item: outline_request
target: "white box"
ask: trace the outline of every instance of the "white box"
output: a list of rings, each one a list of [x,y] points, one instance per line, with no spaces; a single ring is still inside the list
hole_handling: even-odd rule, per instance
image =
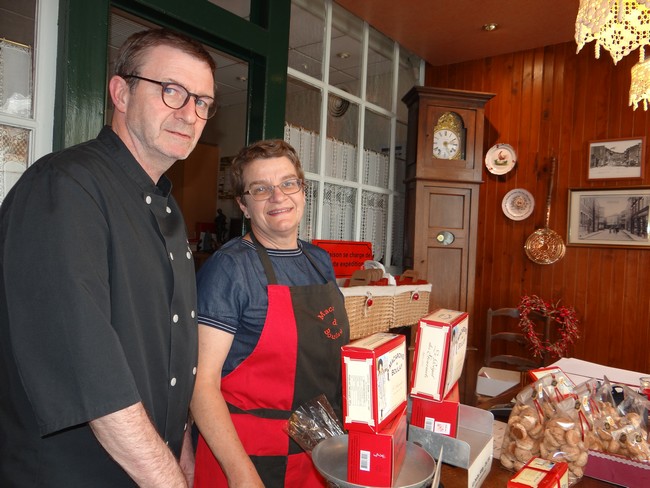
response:
[[[408,440],[422,446],[437,461],[441,448],[444,448],[441,462],[467,470],[467,488],[479,488],[487,477],[492,467],[493,451],[494,440],[492,435],[494,418],[491,412],[461,404],[459,408],[458,432],[455,438],[433,432],[411,425],[409,427]]]
[[[439,401],[446,396],[460,378],[464,364],[468,335],[468,314],[464,312],[443,309],[439,309],[420,319],[418,326],[414,354],[414,360],[410,394],[415,397]]]
[[[521,383],[521,373],[517,371],[513,371],[487,367],[482,367],[479,371],[477,379],[476,392],[480,395],[492,397],[496,396]]]

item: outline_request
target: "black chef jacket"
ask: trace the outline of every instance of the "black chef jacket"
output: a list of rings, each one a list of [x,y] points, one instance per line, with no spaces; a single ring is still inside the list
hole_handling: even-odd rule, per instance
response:
[[[0,486],[88,488],[134,486],[132,481],[99,444],[86,422],[142,401],[156,429],[176,455],[180,454],[197,364],[197,328],[194,265],[181,212],[170,193],[171,183],[164,175],[156,186],[110,127],[104,127],[97,139],[42,158],[26,171],[8,195],[0,211],[0,265],[3,273],[0,289]]]

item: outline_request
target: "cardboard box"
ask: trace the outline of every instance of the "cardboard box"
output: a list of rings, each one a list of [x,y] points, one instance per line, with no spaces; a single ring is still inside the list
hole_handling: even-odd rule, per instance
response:
[[[350,343],[342,347],[343,399],[343,415],[344,427],[349,430],[356,430],[364,432],[376,432],[382,430],[407,404],[407,363],[405,335],[380,332]]]
[[[420,319],[417,330],[411,385],[411,396],[426,399],[440,400],[446,396],[460,377],[464,363],[468,336],[468,314],[464,312],[443,309],[439,309]]]
[[[508,481],[507,488],[568,488],[569,484],[568,475],[568,464],[564,462],[554,462],[536,457],[532,459],[518,472]]]
[[[440,401],[420,399],[412,396],[411,416],[410,420],[411,424],[439,434],[456,437],[458,420],[459,404],[459,390],[457,383],[445,398]]]
[[[639,462],[620,456],[590,450],[587,464],[584,469],[585,476],[601,480],[625,487],[631,488],[646,487],[650,486],[650,464]]]
[[[519,371],[514,371],[488,367],[482,367],[479,371],[477,379],[476,391],[479,395],[491,397],[497,396],[506,391],[514,386],[521,384],[522,375]]]
[[[405,458],[406,450],[407,424],[406,405],[384,429],[376,433],[369,433],[350,430],[348,436],[348,482],[365,486],[394,486]]]
[[[421,446],[437,461],[442,447],[444,449],[442,462],[466,470],[455,475],[459,483],[465,485],[469,488],[479,488],[488,476],[492,467],[494,438],[493,437],[493,429],[494,417],[491,412],[466,405],[460,404],[457,437],[455,438],[431,432],[413,425],[409,426],[408,440]]]

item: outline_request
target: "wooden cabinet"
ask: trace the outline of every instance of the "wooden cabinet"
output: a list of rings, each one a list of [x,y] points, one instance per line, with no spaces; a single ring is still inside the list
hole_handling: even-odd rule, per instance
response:
[[[434,309],[440,307],[469,312],[471,338],[474,319],[474,301],[479,199],[479,190],[482,182],[484,149],[484,107],[494,94],[427,87],[414,87],[402,98],[409,108],[406,172],[406,193],[404,263],[406,268],[411,268],[432,284],[429,308]],[[460,153],[434,149],[434,131],[438,132],[452,126],[454,145],[457,140],[461,141]],[[467,391],[472,383],[465,386],[466,376],[459,381],[462,399],[467,403],[473,392]],[[436,158],[434,154],[447,154],[449,159]],[[415,330],[411,331],[411,342],[415,336]],[[470,361],[474,358],[469,354]]]
[[[197,224],[202,223],[214,224],[217,210],[217,188],[219,169],[219,146],[199,143],[192,152],[188,158],[182,161],[177,161],[166,173],[173,185],[172,192],[180,207],[187,225],[188,236],[190,240],[199,238],[197,231]]]

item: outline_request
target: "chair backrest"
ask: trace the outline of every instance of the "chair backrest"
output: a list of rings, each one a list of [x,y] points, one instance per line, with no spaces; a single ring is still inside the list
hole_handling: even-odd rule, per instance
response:
[[[547,359],[546,355],[539,358],[533,356],[529,351],[527,339],[517,326],[520,319],[519,309],[515,308],[502,308],[495,310],[489,308],[487,314],[484,365],[489,366],[497,365],[505,369],[511,369],[519,371],[525,371],[543,366]],[[531,314],[530,318],[539,325],[543,327],[543,341],[548,342],[550,333],[550,318]],[[493,346],[499,343],[506,344],[507,350],[511,350],[516,343],[517,354],[508,353],[493,355]],[[505,317],[498,322],[508,323],[505,331],[494,332],[493,321],[494,317]]]

